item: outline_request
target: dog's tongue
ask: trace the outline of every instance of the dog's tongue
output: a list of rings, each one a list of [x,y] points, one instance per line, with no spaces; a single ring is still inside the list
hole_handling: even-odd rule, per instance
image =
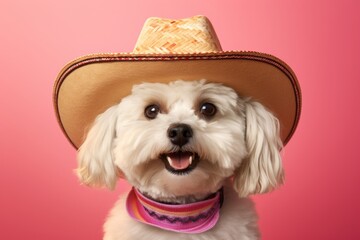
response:
[[[167,155],[167,159],[171,167],[177,170],[180,170],[185,169],[191,165],[193,158],[193,157],[192,153],[186,152],[174,152],[176,153],[171,153]]]

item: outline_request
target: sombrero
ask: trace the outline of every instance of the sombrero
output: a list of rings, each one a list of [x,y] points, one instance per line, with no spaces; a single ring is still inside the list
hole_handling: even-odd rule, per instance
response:
[[[104,53],[87,55],[74,60],[65,66],[58,75],[54,87],[53,99],[57,119],[64,133],[75,148],[79,148],[83,142],[86,131],[98,115],[111,106],[120,102],[123,97],[130,94],[133,85],[145,82],[155,82],[166,83],[176,80],[196,80],[205,79],[209,82],[218,82],[235,89],[240,96],[250,97],[266,106],[280,121],[280,132],[282,141],[286,144],[292,136],[299,121],[301,106],[301,94],[299,85],[295,75],[289,66],[279,59],[268,54],[244,51],[223,51],[215,32],[209,20],[203,16],[197,16],[190,18],[177,20],[150,18],[146,21],[132,53]]]

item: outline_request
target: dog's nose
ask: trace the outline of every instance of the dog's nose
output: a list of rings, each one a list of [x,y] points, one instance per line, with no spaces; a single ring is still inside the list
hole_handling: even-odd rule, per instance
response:
[[[169,138],[172,143],[181,147],[182,146],[186,144],[193,135],[193,132],[190,126],[186,124],[172,124],[168,129],[167,133]]]

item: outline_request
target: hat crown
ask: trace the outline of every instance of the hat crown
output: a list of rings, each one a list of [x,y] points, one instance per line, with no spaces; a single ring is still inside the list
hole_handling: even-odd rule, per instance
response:
[[[222,50],[220,43],[210,21],[204,16],[194,16],[194,17],[176,20],[157,18],[148,18],[143,27],[133,52],[137,54],[165,54],[174,53],[185,54],[194,53],[217,52],[223,51]]]

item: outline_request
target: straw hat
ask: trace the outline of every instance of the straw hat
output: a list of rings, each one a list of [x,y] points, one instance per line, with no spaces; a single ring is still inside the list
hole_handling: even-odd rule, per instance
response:
[[[194,17],[180,20],[174,20],[155,18],[150,18],[146,21],[136,44],[134,51],[130,53],[104,53],[88,55],[77,59],[66,65],[59,74],[55,83],[53,99],[57,118],[62,130],[75,148],[81,146],[86,131],[98,115],[111,106],[120,102],[123,97],[130,94],[132,86],[143,82],[154,82],[167,83],[178,79],[187,80],[207,79],[208,82],[220,82],[236,90],[240,96],[248,96],[266,106],[279,119],[281,128],[281,137],[285,145],[289,141],[294,132],[299,120],[301,107],[301,93],[295,74],[284,62],[271,55],[255,52],[233,51],[222,51],[219,41],[211,24],[207,18],[203,16]]]

